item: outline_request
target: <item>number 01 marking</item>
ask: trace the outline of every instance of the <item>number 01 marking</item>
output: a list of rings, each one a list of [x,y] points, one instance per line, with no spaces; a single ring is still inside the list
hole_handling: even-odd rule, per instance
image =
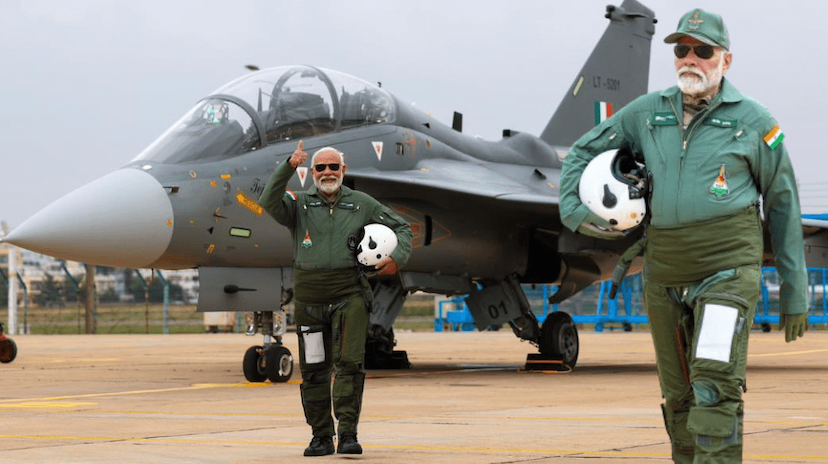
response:
[[[488,306],[488,313],[492,319],[497,319],[501,313],[504,315],[508,314],[508,311],[504,301],[500,301],[497,305],[493,304]]]

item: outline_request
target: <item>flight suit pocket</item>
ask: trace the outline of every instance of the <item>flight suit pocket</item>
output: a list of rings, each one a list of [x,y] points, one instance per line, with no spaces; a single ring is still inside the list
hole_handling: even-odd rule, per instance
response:
[[[692,407],[688,416],[687,428],[693,435],[700,436],[698,435],[720,438],[727,438],[733,435],[737,423],[735,412],[719,407]]]
[[[743,355],[742,350],[746,350],[747,330],[749,326],[747,304],[745,300],[737,295],[721,293],[708,293],[699,300],[698,307],[694,318],[697,330],[693,347],[692,369],[697,372],[701,372],[731,374],[735,372],[737,361]]]
[[[304,325],[299,327],[299,332],[301,336],[300,340],[302,345],[303,363],[306,365],[324,363],[326,359],[325,339],[324,335],[325,327],[321,325],[306,326]]]
[[[725,363],[733,362],[733,347],[740,319],[740,310],[731,303],[720,304],[706,301],[703,308],[695,350],[695,357],[698,361],[703,359]],[[744,317],[740,322],[744,323]]]

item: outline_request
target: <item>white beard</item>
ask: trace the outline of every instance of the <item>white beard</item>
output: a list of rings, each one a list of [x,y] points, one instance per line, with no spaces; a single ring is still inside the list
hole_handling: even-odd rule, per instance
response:
[[[328,177],[314,178],[314,184],[319,191],[327,195],[332,195],[336,193],[340,189],[342,182],[342,177],[326,176]],[[328,179],[334,179],[334,183],[326,183],[322,181]]]
[[[719,86],[722,80],[724,59],[721,56],[717,67],[711,70],[709,75],[705,75],[702,71],[694,67],[685,66],[679,69],[676,74],[679,88],[685,94],[693,96],[705,95],[712,89]]]

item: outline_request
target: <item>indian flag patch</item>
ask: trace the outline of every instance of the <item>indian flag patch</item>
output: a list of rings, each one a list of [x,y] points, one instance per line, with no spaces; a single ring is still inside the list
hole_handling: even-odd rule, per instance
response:
[[[597,101],[594,103],[595,113],[595,118],[596,126],[602,122],[613,115],[613,107],[611,102],[605,102]]]
[[[309,235],[309,231],[306,228],[306,233],[301,245],[302,247],[307,248],[312,247],[313,243]]]
[[[710,189],[710,192],[716,194],[718,198],[728,194],[729,190],[726,179],[725,174],[725,165],[723,164],[720,169],[720,172]]]
[[[777,124],[764,136],[765,143],[769,146],[771,150],[775,149],[784,139],[784,135]]]

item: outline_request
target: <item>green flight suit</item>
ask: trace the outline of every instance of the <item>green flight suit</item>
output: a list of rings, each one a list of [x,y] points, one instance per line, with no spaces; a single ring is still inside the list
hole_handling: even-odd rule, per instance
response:
[[[316,187],[312,186],[305,192],[286,192],[286,185],[296,170],[285,161],[275,169],[260,198],[260,202],[266,211],[280,223],[290,229],[293,241],[295,318],[299,337],[300,365],[303,381],[300,389],[307,423],[312,427],[314,436],[333,436],[334,424],[331,414],[331,401],[339,426],[339,433],[356,432],[361,407],[365,376],[363,362],[370,304],[370,287],[358,268],[354,252],[348,248],[348,237],[370,223],[382,223],[394,230],[398,239],[398,245],[391,255],[399,267],[406,264],[411,252],[412,233],[410,227],[402,218],[368,195],[344,186],[331,204],[317,193]],[[335,375],[331,391],[331,374],[334,369]]]
[[[561,176],[560,216],[564,225],[575,231],[589,213],[577,195],[581,174],[590,160],[604,151],[626,147],[641,155],[651,176],[650,221],[646,231],[647,242],[644,254],[645,302],[656,352],[666,426],[673,444],[673,460],[682,462],[710,462],[741,462],[743,402],[740,395],[744,386],[748,335],[758,298],[763,243],[758,208],[760,195],[782,284],[780,291],[780,311],[786,315],[807,312],[807,272],[805,267],[799,201],[793,170],[775,120],[763,106],[739,92],[726,79],[708,106],[693,117],[687,127],[683,127],[682,92],[676,87],[640,97],[578,139],[566,156]]]

